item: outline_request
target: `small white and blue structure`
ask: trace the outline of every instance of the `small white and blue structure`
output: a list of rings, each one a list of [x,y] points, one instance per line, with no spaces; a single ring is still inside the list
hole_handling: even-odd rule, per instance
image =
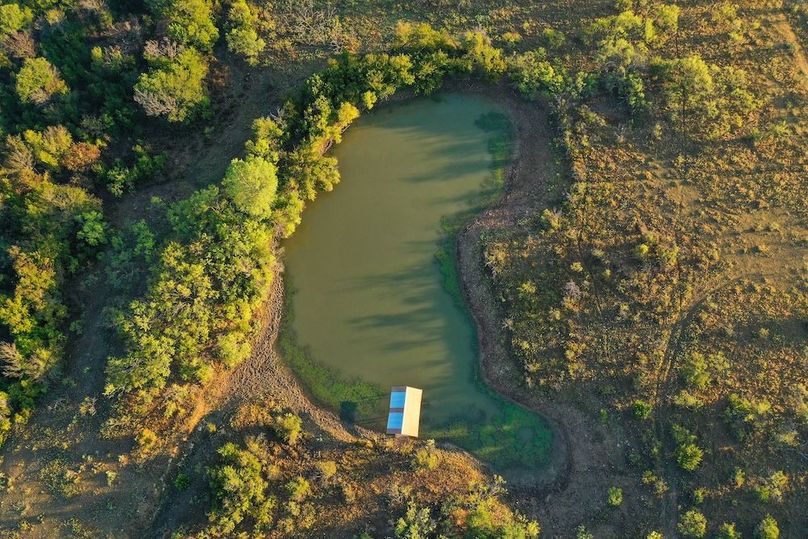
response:
[[[422,390],[407,386],[396,386],[391,388],[390,401],[390,407],[387,425],[387,433],[401,436],[418,437],[422,394]]]

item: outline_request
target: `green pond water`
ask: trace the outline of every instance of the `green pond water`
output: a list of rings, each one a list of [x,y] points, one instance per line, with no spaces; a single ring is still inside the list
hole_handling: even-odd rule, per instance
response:
[[[284,246],[289,305],[280,341],[282,354],[310,392],[320,402],[337,410],[345,420],[376,429],[384,429],[390,386],[408,385],[424,389],[420,436],[448,441],[473,452],[496,469],[535,468],[545,465],[552,441],[548,425],[540,418],[498,397],[478,379],[476,342],[472,322],[462,303],[455,274],[452,232],[498,194],[510,151],[511,127],[505,111],[490,100],[477,96],[448,94],[435,99],[422,99],[384,107],[367,115],[350,128],[336,151],[342,180],[332,193],[324,193],[305,210],[301,226]]]

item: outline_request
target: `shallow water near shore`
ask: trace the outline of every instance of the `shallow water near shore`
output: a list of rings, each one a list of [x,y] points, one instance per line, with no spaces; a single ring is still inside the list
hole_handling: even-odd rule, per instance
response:
[[[424,389],[420,435],[462,446],[496,468],[540,468],[546,464],[552,443],[550,428],[543,419],[497,396],[478,379],[476,341],[472,321],[463,304],[455,273],[453,231],[499,194],[509,153],[511,132],[507,111],[483,96],[450,94],[434,99],[420,99],[383,107],[366,115],[350,128],[334,155],[338,158],[342,180],[332,193],[324,193],[306,209],[299,230],[284,245],[289,298],[286,319],[280,341],[281,353],[316,399],[339,412],[343,418],[369,428],[383,430],[390,386],[408,385]]]

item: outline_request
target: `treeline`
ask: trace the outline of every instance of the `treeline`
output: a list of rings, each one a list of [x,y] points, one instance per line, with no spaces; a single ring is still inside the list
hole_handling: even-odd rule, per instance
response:
[[[24,422],[36,396],[46,388],[48,379],[57,378],[67,336],[64,328],[70,320],[63,287],[80,267],[85,267],[110,240],[117,242],[104,220],[100,197],[108,193],[118,197],[161,172],[167,159],[139,140],[146,134],[144,113],[171,122],[190,122],[207,114],[209,99],[205,82],[210,54],[222,32],[230,49],[254,64],[264,47],[256,7],[242,0],[216,7],[208,0],[155,1],[127,12],[100,2],[91,6],[49,0],[41,2],[12,1],[0,4],[0,223],[0,360],[3,364],[0,386],[0,443],[13,422]]]

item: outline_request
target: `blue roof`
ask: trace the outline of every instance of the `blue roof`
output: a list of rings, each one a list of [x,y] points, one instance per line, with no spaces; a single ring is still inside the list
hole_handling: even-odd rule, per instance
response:
[[[402,429],[403,423],[403,416],[404,416],[403,412],[391,412],[388,417],[387,429]]]
[[[406,395],[406,391],[392,391],[390,397],[390,408],[403,408],[405,404]]]

